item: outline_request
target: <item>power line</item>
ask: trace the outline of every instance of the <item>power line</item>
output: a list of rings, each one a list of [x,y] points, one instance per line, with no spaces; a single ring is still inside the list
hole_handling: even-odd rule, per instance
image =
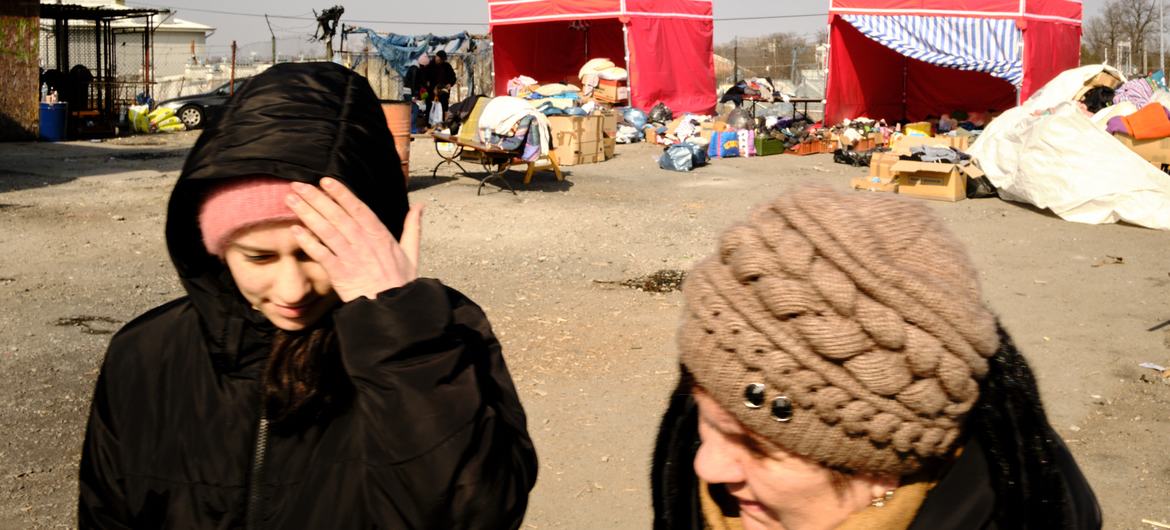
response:
[[[476,26],[486,26],[486,23],[472,22],[447,22],[413,21],[373,20],[346,19],[346,23],[387,24],[418,25]],[[249,17],[263,18],[266,14],[236,12],[219,10],[171,6],[159,4],[136,2],[126,2],[135,5],[161,8],[179,11],[187,11]],[[314,17],[298,16],[276,15],[269,14],[268,17],[276,19],[317,21]]]
[[[374,20],[346,19],[346,23],[387,24],[418,25],[476,26],[485,26],[489,24],[482,22],[452,22],[418,21]],[[198,8],[181,7],[141,2],[126,2],[129,4],[167,9],[218,14],[263,18],[266,14],[254,13],[248,13]],[[743,21],[822,17],[827,17],[829,13],[817,13],[813,14],[783,15],[737,17],[718,17],[712,19],[716,22]],[[275,15],[269,14],[269,18],[296,20],[316,21],[315,17],[303,16]]]

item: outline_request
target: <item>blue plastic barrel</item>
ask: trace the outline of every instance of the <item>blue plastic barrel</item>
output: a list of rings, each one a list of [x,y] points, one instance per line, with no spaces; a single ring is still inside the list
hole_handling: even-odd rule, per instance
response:
[[[40,103],[39,117],[40,139],[46,141],[60,141],[65,140],[68,114],[67,107],[67,103],[62,102],[56,103]]]

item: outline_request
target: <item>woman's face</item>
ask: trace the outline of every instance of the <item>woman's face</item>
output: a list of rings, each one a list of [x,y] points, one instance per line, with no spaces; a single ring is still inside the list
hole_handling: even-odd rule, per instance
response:
[[[311,326],[328,313],[339,302],[329,278],[322,266],[308,257],[299,246],[290,229],[292,222],[260,226],[247,230],[233,240],[226,249],[224,258],[237,286],[247,301],[281,330],[298,331]]]
[[[789,453],[751,433],[733,416],[717,404],[713,398],[700,391],[695,394],[699,412],[698,431],[702,442],[693,464],[696,474],[707,483],[723,485],[729,494],[738,500],[742,522],[746,530],[815,530],[835,528],[852,513],[868,506],[872,499],[880,496],[897,482],[876,480],[868,477],[849,476],[844,484],[834,485],[831,470],[806,459]]]

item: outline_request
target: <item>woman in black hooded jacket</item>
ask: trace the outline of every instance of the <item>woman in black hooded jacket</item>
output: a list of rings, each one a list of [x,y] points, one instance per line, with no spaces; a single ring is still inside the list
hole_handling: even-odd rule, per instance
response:
[[[365,79],[333,63],[279,64],[251,80],[230,100],[221,118],[208,126],[191,151],[169,203],[166,233],[170,254],[188,295],[147,312],[124,327],[112,340],[96,386],[80,464],[79,528],[517,528],[538,468],[524,413],[486,316],[471,300],[433,279],[416,279],[419,210],[409,210],[401,167],[376,98]]]

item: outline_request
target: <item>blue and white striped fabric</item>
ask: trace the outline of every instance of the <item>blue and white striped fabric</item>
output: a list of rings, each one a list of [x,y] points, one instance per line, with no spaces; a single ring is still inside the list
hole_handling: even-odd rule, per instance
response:
[[[856,15],[848,14],[841,17],[866,36],[906,56],[939,66],[987,73],[1019,86],[1023,78],[1022,49],[1022,34],[1011,19],[888,15]]]

